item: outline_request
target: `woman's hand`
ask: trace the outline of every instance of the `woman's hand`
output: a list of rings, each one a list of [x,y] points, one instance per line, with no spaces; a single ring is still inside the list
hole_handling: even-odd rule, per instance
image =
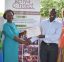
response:
[[[30,43],[30,39],[29,38],[25,40],[22,38],[20,38],[16,36],[14,36],[14,40],[15,40],[21,44],[29,45]]]
[[[28,45],[31,44],[27,41],[22,41],[22,44]]]

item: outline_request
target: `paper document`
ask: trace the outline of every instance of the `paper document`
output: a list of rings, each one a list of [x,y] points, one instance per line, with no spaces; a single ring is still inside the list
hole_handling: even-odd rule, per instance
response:
[[[31,40],[31,42],[37,41],[39,38],[37,37],[33,37],[29,40]]]

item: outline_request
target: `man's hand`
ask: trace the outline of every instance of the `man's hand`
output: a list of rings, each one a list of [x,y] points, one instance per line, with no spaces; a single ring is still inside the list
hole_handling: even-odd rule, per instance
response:
[[[36,36],[39,38],[45,38],[45,35],[38,35],[40,36]]]

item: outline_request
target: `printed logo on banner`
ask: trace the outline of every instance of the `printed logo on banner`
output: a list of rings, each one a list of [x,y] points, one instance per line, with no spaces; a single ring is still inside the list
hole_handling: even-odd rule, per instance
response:
[[[12,6],[13,8],[18,9],[34,9],[33,4],[33,0],[15,0],[15,1]]]

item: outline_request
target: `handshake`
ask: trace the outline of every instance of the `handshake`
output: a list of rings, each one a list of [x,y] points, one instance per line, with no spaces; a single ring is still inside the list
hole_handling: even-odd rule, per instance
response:
[[[31,42],[30,38],[25,39],[21,38],[21,44],[30,45],[31,43]]]
[[[35,37],[27,38],[25,39],[22,44],[30,45],[31,44],[37,41],[39,37],[40,38],[45,38],[45,35],[39,35]]]
[[[21,43],[26,45],[30,45],[32,41],[31,42],[32,37],[28,38],[27,39],[26,32],[26,31],[19,33],[19,38],[22,40]],[[35,36],[38,38],[45,38],[45,35],[37,35],[39,36]],[[34,39],[33,41],[35,41]]]

